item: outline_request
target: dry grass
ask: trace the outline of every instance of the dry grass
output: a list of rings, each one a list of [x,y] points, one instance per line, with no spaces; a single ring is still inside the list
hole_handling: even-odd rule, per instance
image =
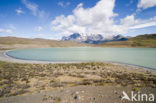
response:
[[[99,85],[103,86],[107,85],[122,86],[128,86],[130,85],[136,87],[140,87],[144,86],[151,87],[156,87],[156,75],[151,73],[150,71],[146,72],[141,69],[142,70],[135,70],[131,68],[127,69],[129,67],[125,66],[117,65],[105,63],[88,63],[66,64],[22,64],[14,63],[0,62],[0,96],[2,97],[7,96],[20,95],[20,94],[36,92],[44,90],[51,90],[60,87],[65,87],[79,85]]]
[[[141,35],[130,39],[126,41],[119,41],[109,42],[97,45],[101,47],[149,47],[156,48],[156,34],[151,34],[149,35]]]
[[[38,38],[36,39],[20,38],[14,37],[0,37],[0,50],[16,49],[23,48],[44,48],[48,47],[46,48],[51,47],[67,47],[80,46],[78,47],[83,46],[90,46],[89,44],[77,43],[70,41],[59,41],[55,40],[41,39]]]

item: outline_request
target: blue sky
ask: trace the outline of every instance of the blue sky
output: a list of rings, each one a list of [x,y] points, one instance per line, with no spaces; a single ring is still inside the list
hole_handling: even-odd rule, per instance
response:
[[[0,0],[0,36],[15,36],[19,37],[38,38],[59,39],[63,36],[72,34],[73,33],[80,33],[83,35],[97,34],[101,34],[105,36],[117,34],[122,34],[126,36],[135,36],[141,34],[152,33],[156,33],[156,0]]]

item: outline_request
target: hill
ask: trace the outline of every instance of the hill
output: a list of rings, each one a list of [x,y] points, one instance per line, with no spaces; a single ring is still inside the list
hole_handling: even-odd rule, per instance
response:
[[[11,37],[0,37],[0,50],[12,49],[25,48],[38,48],[53,47],[66,47],[81,46],[90,46],[87,44],[81,43],[77,43],[70,41],[59,41],[55,40],[43,39],[38,38],[32,39],[25,38]]]
[[[61,41],[46,39],[37,38],[33,39],[24,38],[12,37],[0,37],[0,50],[18,49],[25,48],[41,48],[58,47],[78,47],[85,46],[102,47],[149,47],[156,48],[156,34],[148,34],[144,35],[140,35],[129,39],[124,41],[117,41],[107,42],[100,44],[94,44],[79,43],[72,41]]]
[[[156,48],[156,34],[147,34],[143,35],[140,35],[129,39],[125,41],[117,41],[109,42],[97,45],[97,46],[104,47],[149,47]]]

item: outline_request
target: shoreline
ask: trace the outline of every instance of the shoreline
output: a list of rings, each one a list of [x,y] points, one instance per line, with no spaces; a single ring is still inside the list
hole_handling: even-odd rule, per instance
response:
[[[139,65],[132,64],[119,62],[111,61],[48,61],[44,60],[46,61],[42,60],[44,61],[40,60],[31,60],[16,58],[8,55],[7,52],[10,51],[17,50],[19,49],[14,49],[12,50],[0,51],[0,61],[2,61],[14,63],[22,63],[37,64],[50,64],[48,63],[55,64],[65,64],[80,63],[86,63],[93,62],[108,63],[118,65],[127,66],[135,68],[143,68],[145,70],[156,71],[156,69],[154,68],[147,67]]]

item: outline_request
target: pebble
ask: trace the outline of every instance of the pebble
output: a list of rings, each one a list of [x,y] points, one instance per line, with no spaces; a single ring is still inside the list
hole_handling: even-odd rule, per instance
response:
[[[75,94],[74,99],[80,99],[82,98],[78,95],[76,95]]]
[[[118,92],[116,91],[113,92],[116,94],[118,94]]]

